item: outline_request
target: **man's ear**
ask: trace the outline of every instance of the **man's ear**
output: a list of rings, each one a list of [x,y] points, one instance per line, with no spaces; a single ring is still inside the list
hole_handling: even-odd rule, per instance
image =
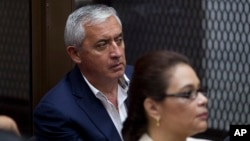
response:
[[[150,98],[146,98],[144,101],[144,106],[145,110],[150,117],[156,120],[159,120],[160,118],[160,108],[158,103],[157,105],[157,102]]]
[[[79,55],[79,49],[78,49],[74,46],[68,46],[66,49],[67,52],[70,57],[73,61],[74,62],[77,64],[81,63],[81,59]]]

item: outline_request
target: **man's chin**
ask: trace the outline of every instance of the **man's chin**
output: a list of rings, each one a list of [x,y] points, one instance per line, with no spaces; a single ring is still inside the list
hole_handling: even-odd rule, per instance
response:
[[[113,78],[118,78],[118,79],[124,76],[125,72],[125,70],[121,70],[117,71],[112,74],[113,76]]]

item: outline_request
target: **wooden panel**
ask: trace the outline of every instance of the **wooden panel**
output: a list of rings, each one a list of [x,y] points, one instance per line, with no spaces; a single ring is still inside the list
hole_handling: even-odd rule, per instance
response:
[[[66,48],[64,42],[64,31],[65,23],[69,14],[72,10],[72,4],[71,0],[65,0],[61,1],[57,0],[47,0],[46,7],[46,48],[45,52],[46,60],[46,64],[44,64],[46,67],[46,86],[47,84],[46,89],[48,89],[55,85],[67,71],[71,68],[72,64],[72,63],[69,57],[66,52]]]
[[[63,34],[64,34],[64,28],[66,20],[69,14],[72,10],[72,6],[73,0],[62,0],[64,1],[58,0],[34,0],[36,1],[31,1],[32,5],[32,66],[32,87],[33,107],[35,107],[45,93],[59,81],[68,70],[72,67],[72,63],[70,59],[66,53]]]

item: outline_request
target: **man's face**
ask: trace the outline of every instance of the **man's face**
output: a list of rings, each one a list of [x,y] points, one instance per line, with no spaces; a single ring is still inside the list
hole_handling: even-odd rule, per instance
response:
[[[122,30],[121,26],[118,22],[114,16],[108,17],[108,19],[101,23],[92,25],[84,25],[86,34],[84,41],[83,39],[82,47],[79,51],[79,55],[82,62],[79,64],[81,71],[88,79],[103,80],[107,81],[119,78],[124,74],[126,64],[125,55],[125,49],[124,51],[125,46],[124,44]]]

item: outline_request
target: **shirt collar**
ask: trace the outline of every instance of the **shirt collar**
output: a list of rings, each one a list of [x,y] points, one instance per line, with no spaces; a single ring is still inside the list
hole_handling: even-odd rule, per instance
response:
[[[127,92],[130,80],[128,78],[124,73],[124,76],[118,80],[119,84],[123,90]],[[86,82],[87,84],[95,95],[99,94],[97,93],[102,93],[92,85],[82,73],[82,76]]]

